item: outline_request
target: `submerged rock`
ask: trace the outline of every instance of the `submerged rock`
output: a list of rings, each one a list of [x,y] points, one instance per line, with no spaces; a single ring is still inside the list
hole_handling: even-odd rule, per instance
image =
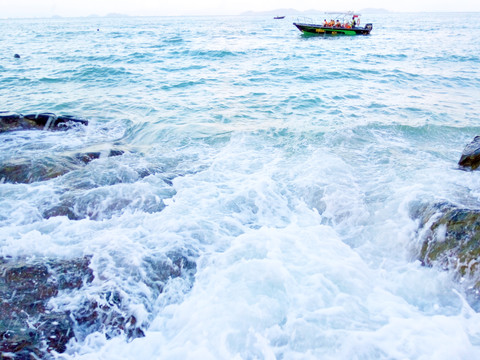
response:
[[[451,271],[456,279],[464,285],[472,301],[476,303],[475,307],[480,309],[480,210],[460,208],[450,204],[443,203],[430,206],[425,206],[418,210],[423,236],[419,253],[419,260],[426,266],[435,266],[447,271]]]
[[[0,133],[8,131],[33,129],[52,130],[65,130],[80,125],[88,126],[88,120],[70,115],[62,115],[58,116],[52,113],[41,113],[24,115],[10,112],[0,111]]]
[[[460,159],[458,164],[463,167],[472,169],[473,170],[477,169],[480,165],[480,136],[476,136],[471,143],[467,145],[463,151]]]
[[[80,165],[73,162],[49,161],[48,160],[42,161],[38,159],[34,160],[22,159],[17,159],[5,164],[0,164],[0,182],[5,183],[31,183],[39,181],[44,181],[50,179],[55,178],[75,169]]]
[[[40,158],[32,159],[20,158],[11,160],[7,163],[0,163],[0,182],[15,183],[30,183],[52,179],[82,167],[93,160],[98,159],[104,156],[106,157],[119,156],[125,153],[121,150],[115,149],[109,149],[102,151],[91,151],[83,153],[66,154],[54,154],[47,158]]]

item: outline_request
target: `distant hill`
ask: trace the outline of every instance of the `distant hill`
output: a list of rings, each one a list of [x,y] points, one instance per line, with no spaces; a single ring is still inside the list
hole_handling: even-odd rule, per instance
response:
[[[103,15],[103,16],[95,14],[88,15],[87,17],[92,18],[100,18],[104,17],[109,18],[116,17],[120,18],[125,17],[130,17],[129,15],[116,13],[108,13],[110,14]]]
[[[295,9],[289,8],[287,9],[278,9],[266,11],[249,11],[241,13],[242,16],[278,16],[291,15],[295,16],[302,15],[323,14],[326,12],[324,11],[312,9],[304,11],[300,11]],[[379,8],[364,8],[357,12],[362,13],[388,13],[389,11],[385,9]]]
[[[106,17],[129,17],[129,15],[117,13],[110,13],[106,15],[104,16]]]
[[[389,13],[390,11],[386,9],[380,8],[365,8],[358,11],[361,13]]]
[[[273,16],[296,15],[302,14],[303,13],[299,11],[294,9],[289,8],[291,9],[280,9],[265,11],[256,12],[254,11],[248,11],[241,13],[241,15],[246,16],[258,15]]]

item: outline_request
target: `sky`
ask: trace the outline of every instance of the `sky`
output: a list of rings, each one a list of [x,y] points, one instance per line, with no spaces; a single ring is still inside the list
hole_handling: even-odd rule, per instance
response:
[[[178,1],[170,0],[0,0],[0,18],[20,18],[60,16],[65,17],[77,17],[93,15],[103,16],[112,13],[136,16],[170,16],[193,15],[238,15],[247,11],[264,11],[291,8],[302,11],[309,10],[334,11],[346,11],[351,10],[358,11],[365,8],[380,8],[392,11],[407,12],[427,11],[425,12],[450,11],[480,12],[480,0],[399,0],[395,1],[389,0],[337,0],[333,2],[323,2],[319,0],[182,0]]]

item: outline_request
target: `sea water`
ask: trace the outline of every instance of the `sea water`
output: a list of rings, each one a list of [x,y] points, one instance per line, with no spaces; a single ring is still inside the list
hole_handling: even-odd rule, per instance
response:
[[[22,158],[41,164],[61,153],[114,148],[124,151],[122,156],[102,157],[65,174],[42,181],[0,184],[0,255],[4,257],[72,259],[90,255],[95,279],[90,285],[52,300],[50,305],[60,310],[74,309],[85,300],[112,288],[121,294],[128,313],[133,314],[145,330],[145,337],[132,339],[95,332],[71,340],[62,359],[469,359],[480,358],[480,315],[469,306],[462,289],[447,272],[422,266],[417,259],[420,237],[411,209],[422,203],[448,202],[473,208],[480,206],[480,173],[459,170],[457,163],[464,146],[480,133],[480,71],[479,14],[394,14],[364,14],[362,21],[374,23],[370,36],[341,37],[303,36],[292,24],[295,18],[243,17],[23,19],[0,20],[0,110],[25,114],[41,112],[76,115],[90,120],[89,125],[62,132],[32,130],[0,134],[0,161]],[[160,294],[149,289],[149,281],[154,275],[147,259],[177,253],[195,264],[194,276],[170,278]],[[79,217],[44,216],[46,209],[66,203]]]

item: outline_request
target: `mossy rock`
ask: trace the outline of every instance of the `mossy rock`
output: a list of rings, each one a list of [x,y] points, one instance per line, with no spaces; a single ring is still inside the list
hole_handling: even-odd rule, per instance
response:
[[[459,208],[452,205],[444,204],[438,204],[431,207],[424,207],[421,218],[423,226],[429,226],[423,239],[419,257],[423,264],[427,266],[438,266],[445,270],[452,271],[458,280],[465,280],[476,289],[480,290],[480,273],[479,269],[480,253],[480,210]]]

